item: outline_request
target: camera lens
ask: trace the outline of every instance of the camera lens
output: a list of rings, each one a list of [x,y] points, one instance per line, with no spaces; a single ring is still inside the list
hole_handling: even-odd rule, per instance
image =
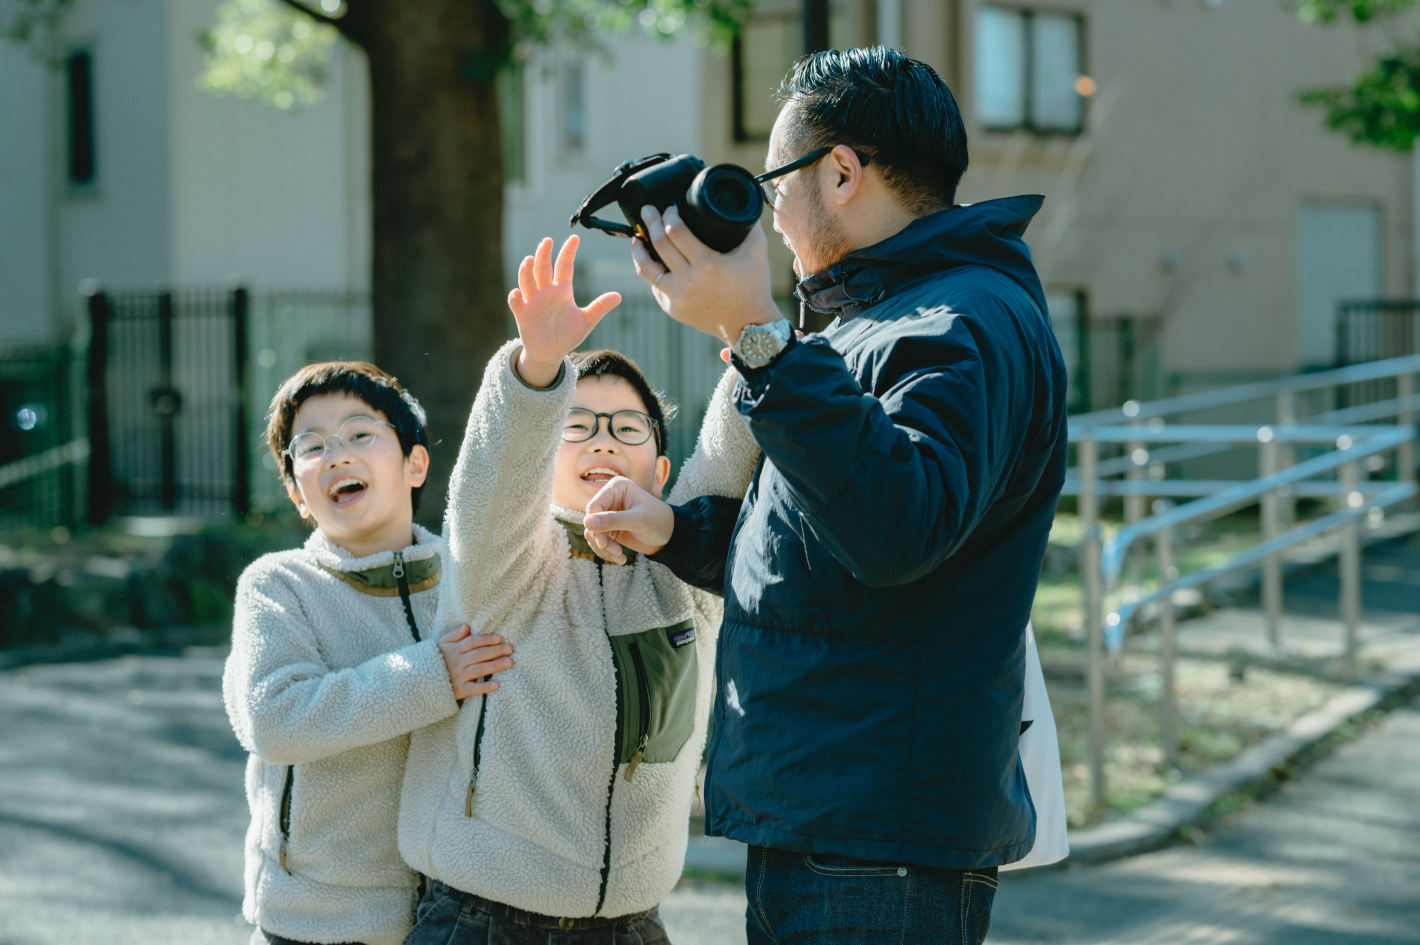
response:
[[[757,198],[762,197],[752,180],[747,180],[743,174],[735,173],[723,166],[712,169],[705,179],[703,200],[706,207],[721,216],[736,220],[745,218],[752,213],[754,218],[758,217],[760,209]]]
[[[761,215],[763,207],[763,195],[752,175],[741,166],[722,164],[707,168],[699,173],[688,189],[684,208],[686,220],[693,232],[710,247],[726,253],[740,244]]]

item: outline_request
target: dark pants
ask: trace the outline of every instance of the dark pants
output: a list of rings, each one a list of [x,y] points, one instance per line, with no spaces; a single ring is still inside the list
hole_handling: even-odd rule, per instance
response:
[[[748,851],[746,875],[748,945],[885,945],[890,942],[899,945],[976,945],[986,939],[997,883],[995,867],[964,871],[858,860],[835,855],[805,854],[753,846]]]
[[[259,929],[251,940],[250,945],[308,945],[308,944],[278,936],[263,929]],[[346,943],[346,945],[360,945],[360,943]]]
[[[615,918],[561,918],[531,913],[466,893],[431,878],[419,903],[415,925],[404,940],[403,945],[549,945],[671,945],[655,909]]]

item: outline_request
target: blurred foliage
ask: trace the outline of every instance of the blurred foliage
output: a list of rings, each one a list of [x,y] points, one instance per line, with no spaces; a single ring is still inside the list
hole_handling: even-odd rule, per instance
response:
[[[1297,0],[1294,4],[1298,16],[1305,22],[1330,23],[1341,17],[1349,17],[1359,23],[1366,23],[1376,19],[1398,14],[1414,8],[1416,0]]]
[[[320,98],[347,7],[345,0],[229,0],[219,7],[216,24],[205,34],[206,56],[205,70],[198,78],[198,85],[207,90],[232,94],[286,110],[316,103]],[[638,29],[651,36],[667,38],[689,31],[696,41],[717,48],[728,48],[740,20],[754,0],[473,0],[495,4],[510,26],[511,42],[507,48],[489,53],[471,50],[465,66],[471,79],[490,79],[520,46],[564,43],[606,52],[603,37],[610,33]]]
[[[200,89],[224,92],[286,110],[317,103],[323,95],[326,76],[339,38],[337,28],[305,16],[278,0],[229,0],[218,7],[216,24],[202,37],[206,48],[205,69],[196,79]]]
[[[1394,49],[1382,55],[1349,84],[1304,90],[1298,97],[1303,104],[1324,110],[1326,126],[1351,138],[1354,142],[1402,152],[1413,151],[1420,127],[1420,0],[1292,0],[1292,7],[1303,22],[1324,24],[1347,18],[1362,25],[1391,20],[1408,33]]]

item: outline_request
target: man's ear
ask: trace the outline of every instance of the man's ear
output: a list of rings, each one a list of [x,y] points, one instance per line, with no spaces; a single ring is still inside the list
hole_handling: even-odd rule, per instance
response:
[[[430,458],[427,448],[419,444],[412,446],[410,456],[406,457],[407,477],[408,484],[411,488],[423,485],[428,475]]]
[[[657,498],[661,498],[666,483],[669,477],[671,467],[669,458],[664,455],[658,455],[653,473],[651,493]]]
[[[827,162],[837,177],[833,190],[834,201],[841,206],[851,201],[862,188],[865,171],[856,152],[846,145],[838,145],[829,153]]]
[[[286,485],[287,495],[297,510],[303,520],[310,517],[311,513],[301,493],[297,484],[291,480],[287,480]]]

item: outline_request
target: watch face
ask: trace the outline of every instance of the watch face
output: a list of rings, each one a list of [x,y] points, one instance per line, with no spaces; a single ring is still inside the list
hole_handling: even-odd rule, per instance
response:
[[[782,320],[766,324],[753,324],[745,327],[733,348],[737,357],[749,367],[756,368],[765,366],[777,356],[787,344],[790,331],[787,321]]]

